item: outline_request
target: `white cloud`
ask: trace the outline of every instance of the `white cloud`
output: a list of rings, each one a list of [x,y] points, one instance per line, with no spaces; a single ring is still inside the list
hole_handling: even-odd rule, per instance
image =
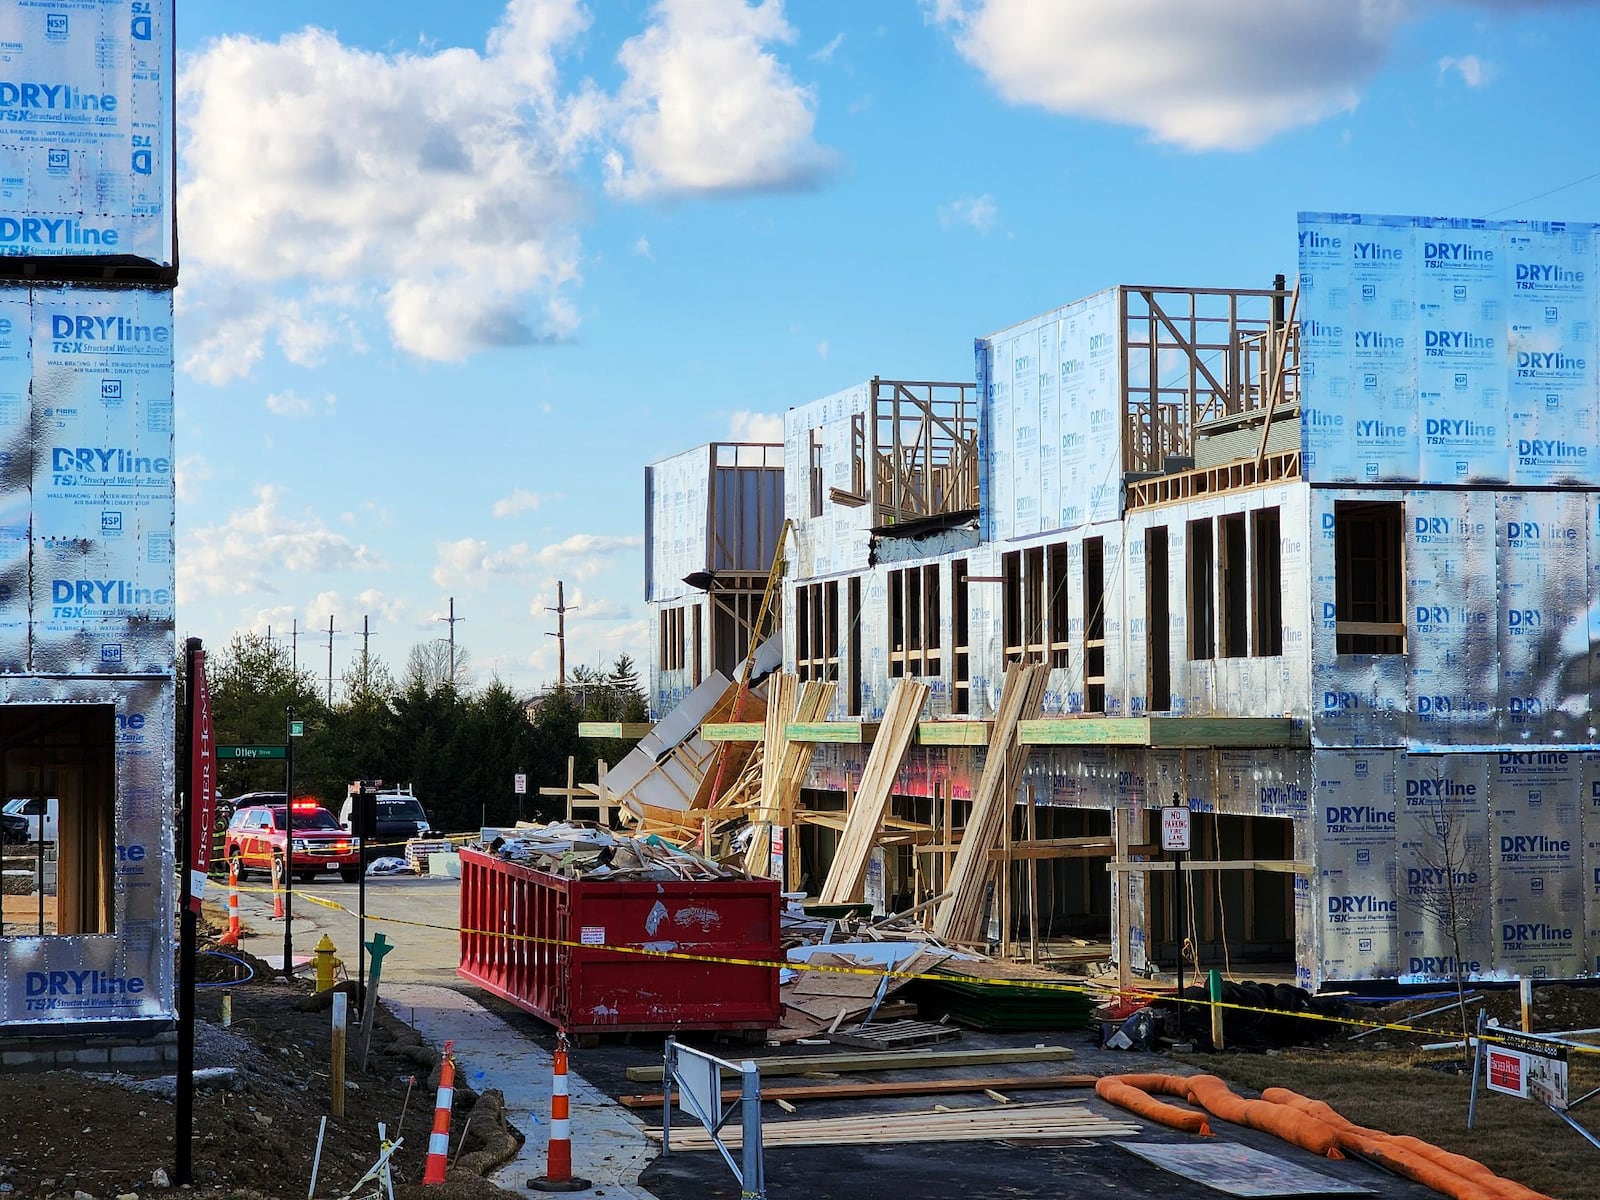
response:
[[[500,518],[537,510],[541,502],[540,495],[516,487],[510,494],[495,501],[492,511],[495,517]]]
[[[191,530],[185,537],[184,553],[179,556],[177,574],[179,602],[206,594],[245,594],[252,591],[278,592],[287,574],[381,568],[384,564],[376,553],[325,526],[315,515],[290,516],[278,511],[283,489],[269,485],[257,489],[255,506],[232,513],[220,524]]]
[[[653,260],[653,255],[650,244],[647,238],[641,235],[637,240],[634,247],[634,252],[637,256]]]
[[[1362,86],[1379,67],[1401,22],[1431,6],[1428,0],[1227,0],[1058,0],[1044,5],[1027,0],[937,0],[931,18],[951,29],[959,52],[1010,102],[1146,128],[1158,140],[1193,150],[1248,149],[1279,133],[1356,107]]]
[[[543,547],[536,556],[539,564],[547,569],[569,571],[579,579],[588,578],[598,572],[607,560],[643,546],[643,537],[638,535],[617,536],[580,533],[572,535],[560,542]]]
[[[569,578],[584,579],[596,574],[609,558],[643,545],[643,538],[636,535],[621,537],[580,533],[536,550],[524,541],[497,551],[482,539],[466,538],[436,545],[436,564],[430,578],[441,588],[481,589],[498,580],[518,579],[555,570],[565,572]]]
[[[781,443],[784,439],[784,418],[782,414],[759,413],[747,410],[733,412],[730,421],[729,434],[730,440],[738,442]],[[827,344],[823,343],[818,352]]]
[[[287,390],[269,394],[264,401],[268,410],[277,415],[284,416],[309,416],[319,404],[325,409],[331,411],[337,402],[331,393],[325,394],[320,402],[315,401],[292,390]]]
[[[816,349],[820,358],[827,361],[830,351],[830,346],[828,340],[821,340],[817,345]],[[781,424],[780,427],[780,436],[779,440],[781,440]]]
[[[208,460],[199,455],[190,455],[178,460],[175,466],[175,490],[177,500],[187,503],[197,499],[199,484],[213,477],[214,472]]]
[[[591,595],[581,587],[566,590],[562,599],[569,613],[581,612],[582,618],[569,617],[569,627],[578,620],[597,622],[608,622],[638,618],[638,607],[624,604],[609,597]],[[556,607],[557,597],[554,580],[546,580],[542,590],[531,599],[528,606],[528,614],[542,621],[549,611]]]
[[[1475,55],[1471,54],[1459,57],[1442,57],[1437,64],[1441,79],[1454,72],[1467,87],[1476,89],[1485,86],[1493,79],[1496,72],[1494,66],[1481,60]]]
[[[815,99],[767,47],[793,41],[794,32],[784,19],[781,0],[764,0],[753,7],[742,0],[657,0],[652,25],[624,43],[617,57],[627,76],[613,102],[617,146],[606,158],[609,189],[625,197],[650,198],[815,185],[834,168],[836,155],[813,141]]]
[[[812,61],[823,63],[830,62],[847,37],[843,31],[833,37],[830,41],[807,57]]]
[[[395,344],[426,359],[458,359],[476,349],[565,337],[576,321],[561,289],[577,279],[579,195],[560,158],[555,52],[582,31],[587,19],[577,0],[511,0],[482,54],[462,47],[385,55],[344,46],[333,33],[311,28],[270,43],[246,35],[214,39],[185,61],[180,80],[186,266],[192,266],[190,304],[205,331],[184,368],[214,382],[244,374],[260,359],[269,331],[292,360],[317,356],[336,336],[338,322],[291,310],[297,298],[282,296],[238,318],[227,297],[237,289],[354,283],[343,298],[364,318],[380,311]]]
[[[967,225],[985,235],[995,227],[999,217],[998,207],[991,195],[984,194],[979,196],[960,198],[942,206],[939,211],[939,219],[942,226],[948,228],[958,225]]]

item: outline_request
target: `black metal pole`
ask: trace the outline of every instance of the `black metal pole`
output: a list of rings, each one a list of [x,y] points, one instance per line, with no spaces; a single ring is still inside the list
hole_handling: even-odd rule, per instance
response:
[[[1183,875],[1184,854],[1180,851],[1176,853],[1175,868],[1175,878],[1178,892],[1177,903],[1179,929],[1177,939],[1177,962],[1176,971],[1179,1029],[1180,1037],[1183,1030],[1184,1005],[1182,996],[1184,973],[1183,954],[1187,931],[1186,900]]]
[[[286,706],[285,749],[285,828],[284,868],[283,873],[284,909],[283,975],[285,979],[293,979],[292,915],[293,773],[293,706]]]
[[[358,883],[358,991],[356,1000],[358,1017],[365,1012],[365,958],[366,954],[365,937],[366,866],[365,843],[367,833],[364,806],[364,795],[358,793],[356,806],[353,811],[357,819],[359,876]]]
[[[193,1086],[197,920],[191,906],[192,891],[191,868],[194,853],[192,824],[196,782],[192,754],[196,720],[194,686],[195,664],[200,645],[199,638],[186,640],[185,719],[181,755],[183,787],[178,808],[180,827],[179,979],[178,984],[178,1053],[175,1104],[175,1143],[174,1182],[180,1186],[192,1183]]]

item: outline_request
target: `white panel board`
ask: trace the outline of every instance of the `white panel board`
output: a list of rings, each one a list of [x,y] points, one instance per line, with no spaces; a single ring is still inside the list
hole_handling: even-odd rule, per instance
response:
[[[1313,862],[1316,880],[1306,899],[1314,904],[1320,980],[1392,977],[1399,968],[1400,934],[1397,874],[1397,764],[1400,756],[1394,751],[1319,750],[1314,753],[1315,795]]]
[[[164,673],[171,671],[174,615],[172,321],[170,292],[40,289],[33,294],[33,413],[39,452],[34,462],[32,547],[33,669],[47,672]]]
[[[1581,809],[1585,794],[1582,755],[1561,751],[1498,754],[1491,765],[1492,794],[1490,819],[1495,971],[1537,978],[1569,978],[1585,969],[1582,870],[1584,855]]]
[[[1494,629],[1498,620],[1497,595],[1485,582],[1497,577],[1494,495],[1470,491],[1415,491],[1406,494],[1407,657],[1409,661],[1407,730],[1411,742],[1439,747],[1498,741],[1498,656]]]
[[[1401,980],[1429,984],[1455,980],[1458,958],[1463,975],[1474,977],[1491,973],[1495,946],[1491,931],[1488,755],[1454,753],[1434,756],[1403,755],[1398,762],[1403,791],[1396,818],[1399,849]],[[1438,913],[1429,913],[1430,897],[1438,892],[1444,838],[1461,838],[1465,866],[1455,886],[1478,899],[1461,908],[1466,920],[1459,954]]]
[[[1583,496],[1571,493],[1501,493],[1496,502],[1499,569],[1499,617],[1497,639],[1500,662],[1500,715],[1502,740],[1508,743],[1588,741],[1590,684],[1589,577],[1586,554],[1588,507]]]
[[[172,1],[166,0],[53,0],[0,6],[0,254],[12,256],[133,255],[167,266],[174,262],[171,195],[173,107]]]

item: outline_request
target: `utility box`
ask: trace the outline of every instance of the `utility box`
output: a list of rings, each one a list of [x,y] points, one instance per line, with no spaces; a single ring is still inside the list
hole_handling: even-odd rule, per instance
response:
[[[614,881],[560,877],[468,848],[461,852],[459,975],[572,1035],[613,1031],[762,1030],[780,1022],[779,967],[783,961],[779,928],[779,888],[776,880]]]

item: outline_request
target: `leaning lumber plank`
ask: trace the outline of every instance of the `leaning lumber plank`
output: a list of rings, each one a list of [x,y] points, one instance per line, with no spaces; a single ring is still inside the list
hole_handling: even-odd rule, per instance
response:
[[[1021,772],[1030,748],[1019,744],[1016,735],[1019,721],[1036,717],[1041,708],[1049,671],[1043,664],[1016,664],[1007,671],[981,778],[964,831],[952,863],[945,890],[953,894],[935,911],[934,932],[938,938],[959,942],[973,940],[983,912],[985,894],[994,868],[988,853],[1000,843],[1011,814]]]
[[[786,725],[794,719],[801,693],[799,676],[788,673],[781,673],[768,680],[766,723],[760,752],[762,767],[760,792],[757,807],[752,816],[754,832],[746,852],[744,867],[749,874],[765,878],[770,872],[771,826],[775,804],[772,798],[786,740]]]
[[[974,1079],[940,1079],[762,1087],[762,1100],[792,1100],[815,1101],[839,1099],[865,1099],[976,1093],[993,1089],[1009,1092],[1029,1090],[1058,1090],[1093,1087],[1100,1077],[1086,1074],[1064,1075],[1015,1075]],[[664,1101],[663,1093],[624,1095],[618,1102],[629,1108],[658,1109]],[[724,1101],[737,1100],[741,1094],[738,1088],[723,1090]]]
[[[842,1073],[894,1070],[935,1069],[1022,1063],[1068,1061],[1076,1056],[1071,1048],[1059,1046],[1010,1048],[882,1052],[772,1057],[754,1060],[763,1078],[798,1075],[814,1071]],[[662,1065],[628,1067],[627,1078],[635,1082],[660,1081],[663,1077]]]
[[[904,678],[896,683],[862,774],[835,856],[820,894],[821,904],[851,903],[861,898],[872,850],[879,838],[895,778],[914,738],[920,714],[929,691],[928,685]]]

